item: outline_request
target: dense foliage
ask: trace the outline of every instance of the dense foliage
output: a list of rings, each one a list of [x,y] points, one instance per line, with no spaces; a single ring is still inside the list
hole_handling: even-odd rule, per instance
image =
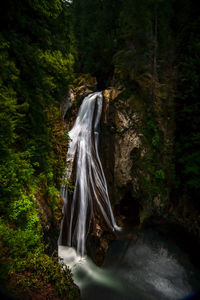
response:
[[[170,22],[173,15],[173,0],[165,1],[156,0],[128,1],[97,0],[93,1],[89,0],[83,2],[79,0],[73,0],[74,24],[74,28],[77,41],[77,47],[79,55],[79,62],[77,66],[79,71],[88,72],[98,77],[98,79],[104,81],[112,78],[114,73],[124,80],[132,79],[139,75],[146,73],[157,78],[158,69],[168,66],[172,57],[168,55],[170,50],[171,34]]]
[[[117,1],[113,0],[105,1],[98,1],[86,0],[88,1],[73,0],[74,30],[77,42],[78,58],[76,67],[78,72],[85,73],[89,73],[97,77],[100,84],[106,84],[106,80],[111,79],[113,72],[113,66],[112,59],[115,52],[116,51],[117,41],[116,29],[118,25],[118,17],[121,5],[121,0]]]
[[[42,268],[56,267],[58,271],[49,273],[47,281],[40,284],[50,283],[55,286],[51,287],[61,296],[73,298],[69,289],[73,289],[72,280],[66,277],[61,268],[49,257],[44,257],[45,246],[43,242],[42,227],[40,216],[39,202],[42,197],[52,211],[56,211],[60,205],[58,188],[59,188],[64,165],[64,158],[67,147],[67,135],[64,129],[59,107],[73,80],[73,67],[74,61],[73,36],[69,19],[70,15],[69,5],[64,1],[59,0],[43,1],[12,1],[8,0],[0,13],[1,24],[0,41],[0,234],[1,280],[8,280],[8,274],[12,279],[16,278],[15,286],[18,288],[19,273],[25,272],[24,267],[28,271],[31,260],[35,259],[38,270],[38,283],[43,275]],[[38,263],[39,256],[43,256],[43,263]],[[67,281],[65,287],[60,285]],[[34,258],[30,257],[34,254]]]

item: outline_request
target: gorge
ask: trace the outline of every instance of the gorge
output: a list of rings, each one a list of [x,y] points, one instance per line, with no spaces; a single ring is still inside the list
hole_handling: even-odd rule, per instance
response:
[[[161,300],[174,299],[198,299],[200,272],[185,259],[183,250],[179,248],[170,236],[170,232],[164,237],[156,228],[143,229],[134,234],[130,234],[134,229],[124,227],[121,232],[115,222],[108,196],[107,187],[98,153],[98,141],[100,133],[100,142],[104,138],[99,131],[103,99],[104,101],[104,109],[106,105],[105,90],[104,93],[98,92],[90,94],[84,98],[78,112],[74,125],[69,132],[70,142],[67,156],[68,166],[65,181],[70,179],[73,173],[75,185],[71,199],[68,198],[66,185],[62,190],[62,194],[65,201],[64,206],[62,226],[59,241],[58,254],[65,264],[71,268],[75,282],[81,288],[81,299],[123,299],[127,300],[136,299],[144,300],[157,299]],[[98,268],[87,254],[86,241],[90,234],[96,234],[100,240],[101,236],[85,226],[95,220],[95,211],[92,210],[95,205],[99,205],[102,214],[99,218],[105,217],[111,231],[118,229],[118,233],[105,255],[103,268]],[[105,120],[105,112],[103,113],[101,123]],[[102,230],[97,222],[95,227]],[[102,210],[101,202],[106,210]],[[87,209],[92,212],[87,214]],[[78,192],[79,198],[75,198]],[[72,227],[72,221],[76,224]],[[97,158],[98,164],[94,163]],[[95,133],[97,138],[95,144]],[[115,153],[113,148],[112,156]],[[98,191],[105,191],[104,194]],[[90,247],[95,248],[91,243]],[[102,177],[98,178],[100,173]]]
[[[26,300],[91,299],[95,297],[113,299],[165,299],[194,298],[193,291],[198,293],[200,237],[200,117],[200,84],[200,10],[195,0],[48,0],[6,0],[0,11],[1,26],[0,31],[0,298]]]

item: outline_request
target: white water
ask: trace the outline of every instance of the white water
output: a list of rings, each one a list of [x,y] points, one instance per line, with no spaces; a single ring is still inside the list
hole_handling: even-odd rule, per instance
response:
[[[100,300],[104,299],[119,300],[168,300],[193,299],[192,294],[199,289],[199,273],[197,274],[195,269],[188,262],[185,256],[175,245],[165,241],[153,231],[146,231],[139,234],[137,240],[125,239],[113,241],[108,252],[104,268],[102,269],[98,267],[87,257],[78,256],[75,249],[63,246],[59,246],[58,251],[59,257],[63,258],[65,264],[71,268],[73,274],[73,278],[76,284],[80,287],[82,300]]]
[[[98,92],[90,95],[85,98],[81,106],[74,126],[69,133],[71,140],[67,156],[68,157],[69,167],[65,177],[69,179],[73,177],[75,184],[73,196],[69,197],[67,187],[63,185],[62,194],[64,200],[62,228],[59,239],[58,254],[65,264],[71,268],[74,280],[81,290],[82,300],[105,299],[122,300],[172,300],[181,299],[189,294],[194,290],[190,284],[189,279],[193,271],[191,270],[186,270],[178,260],[175,254],[170,252],[166,246],[160,241],[154,235],[150,237],[150,241],[156,240],[155,244],[140,236],[136,242],[128,240],[122,241],[115,241],[111,247],[111,252],[107,259],[107,268],[101,269],[94,264],[86,254],[86,239],[91,223],[95,221],[95,214],[100,212],[111,230],[118,230],[113,214],[108,195],[107,187],[105,178],[99,157],[98,150],[99,124],[102,108],[102,93]]]
[[[64,264],[68,266],[71,270],[73,274],[73,278],[75,282],[79,287],[82,291],[83,290],[92,283],[97,283],[105,287],[114,288],[112,289],[118,290],[122,289],[122,284],[115,278],[113,278],[113,274],[110,272],[102,269],[95,265],[92,261],[88,256],[82,256],[78,255],[75,249],[71,247],[63,246],[58,246],[58,256],[62,259]]]
[[[99,133],[99,123],[102,111],[102,107],[103,97],[101,92],[97,92],[87,96],[84,100],[80,108],[74,125],[69,134],[71,140],[67,155],[67,160],[69,165],[65,177],[67,179],[74,177],[75,186],[72,198],[69,197],[66,184],[62,188],[62,196],[64,200],[64,204],[63,211],[64,217],[62,222],[61,231],[58,243],[60,245],[65,245],[73,247],[77,250],[77,253],[83,256],[86,252],[86,239],[91,225],[95,223],[95,219],[98,213],[102,215],[108,226],[112,231],[119,230],[114,218],[108,194],[107,186],[98,151]]]

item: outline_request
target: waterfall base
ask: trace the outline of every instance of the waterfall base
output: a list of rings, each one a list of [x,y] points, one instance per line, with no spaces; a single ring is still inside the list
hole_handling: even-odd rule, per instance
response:
[[[199,281],[200,277],[200,271],[190,264],[186,258],[185,254],[174,244],[162,239],[161,236],[152,230],[146,230],[138,233],[137,240],[130,238],[121,239],[113,242],[110,247],[105,262],[103,269],[99,268],[91,261],[89,257],[79,257],[74,249],[65,247],[59,247],[59,256],[63,258],[65,263],[70,265],[74,278],[76,284],[80,287],[82,300],[100,300],[104,299],[127,300],[158,300],[199,299],[198,291],[200,287]]]

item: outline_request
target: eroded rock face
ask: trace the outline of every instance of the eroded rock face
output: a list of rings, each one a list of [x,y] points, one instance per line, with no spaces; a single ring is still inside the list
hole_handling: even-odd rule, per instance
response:
[[[104,91],[104,103],[101,127],[100,144],[100,151],[108,186],[111,202],[119,208],[119,215],[124,215],[132,222],[137,224],[141,223],[148,217],[155,213],[160,213],[167,209],[169,193],[168,184],[169,186],[167,170],[172,154],[172,149],[167,146],[167,141],[172,138],[172,131],[169,133],[164,126],[163,120],[157,120],[156,117],[148,117],[148,104],[139,96],[133,93],[126,96],[122,87],[117,88],[111,88]],[[166,160],[166,148],[168,151],[168,157]]]
[[[113,177],[113,184],[115,188],[115,202],[118,203],[122,200],[123,193],[119,193],[119,190],[124,188],[129,183],[133,184],[133,180],[132,171],[134,163],[132,159],[132,155],[133,151],[139,152],[142,144],[141,139],[141,135],[137,130],[140,126],[141,120],[139,114],[136,112],[132,112],[132,108],[127,106],[129,105],[124,105],[118,96],[120,97],[120,93],[113,93],[112,89],[104,92],[105,102],[108,108],[105,110],[104,108],[104,114],[102,118],[103,128],[101,135],[102,150],[102,154],[106,153],[103,149],[105,144],[109,143],[111,141],[110,155],[114,158],[112,167]],[[110,163],[107,161],[106,165],[110,167]],[[134,187],[135,189],[137,185],[135,181]]]
[[[123,210],[128,210],[131,212],[134,208],[138,215],[138,208],[139,204],[136,198],[134,200],[134,192],[136,192],[138,188],[138,178],[133,176],[134,162],[133,153],[137,153],[137,156],[141,156],[143,151],[142,146],[142,133],[137,130],[141,125],[141,116],[137,111],[133,111],[132,107],[128,102],[126,103],[120,98],[121,90],[111,88],[111,89],[104,91],[104,100],[105,98],[102,120],[102,129],[100,138],[101,156],[108,184],[108,186],[111,202],[116,205],[123,206]]]

